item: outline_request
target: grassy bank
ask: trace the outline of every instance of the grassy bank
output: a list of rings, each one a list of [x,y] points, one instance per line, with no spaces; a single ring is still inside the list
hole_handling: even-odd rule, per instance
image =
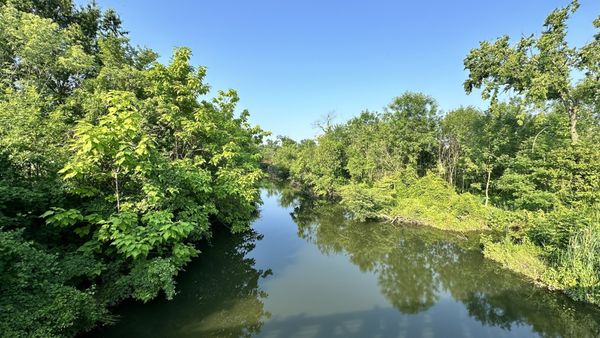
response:
[[[562,209],[546,212],[511,211],[492,206],[486,206],[480,197],[469,193],[459,193],[436,175],[430,174],[419,178],[414,175],[402,176],[387,176],[370,185],[353,183],[347,183],[336,187],[335,194],[349,217],[360,221],[377,220],[398,224],[425,226],[458,233],[478,232],[482,251],[486,258],[500,263],[504,268],[520,274],[537,285],[552,290],[559,290],[576,300],[600,305],[600,232],[596,214],[589,210]]]
[[[414,176],[389,176],[377,181],[371,186],[364,184],[348,184],[339,188],[342,205],[346,208],[353,218],[361,220],[374,219],[384,220],[394,223],[407,223],[430,226],[439,229],[460,232],[490,230],[489,217],[499,212],[497,208],[484,206],[478,197],[468,193],[460,194],[438,177],[434,175],[427,175],[421,178]]]
[[[514,239],[507,236],[494,239],[492,236],[482,237],[483,252],[486,258],[499,262],[503,267],[521,274],[537,284],[553,290],[561,290],[575,300],[600,305],[600,230],[597,225],[594,227],[584,228],[569,236],[565,245],[561,246],[556,246],[551,243],[534,243],[532,239],[535,229],[530,229],[528,235],[521,239]],[[541,215],[532,221],[537,222],[548,215]]]

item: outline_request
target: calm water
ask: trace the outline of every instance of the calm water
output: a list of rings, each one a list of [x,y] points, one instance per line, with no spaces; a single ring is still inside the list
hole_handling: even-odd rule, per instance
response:
[[[473,241],[426,229],[405,228],[377,223],[368,224],[345,221],[339,209],[331,206],[307,206],[286,193],[264,190],[261,216],[254,224],[254,233],[234,236],[220,232],[178,279],[179,294],[173,301],[157,301],[146,304],[128,302],[114,310],[121,318],[117,325],[96,331],[90,336],[109,337],[387,337],[600,337],[600,313],[594,308],[577,304],[558,294],[537,289],[482,257]]]

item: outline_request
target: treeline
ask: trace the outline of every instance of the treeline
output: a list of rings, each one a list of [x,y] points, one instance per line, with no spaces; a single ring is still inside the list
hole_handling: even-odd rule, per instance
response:
[[[113,319],[106,308],[128,297],[147,302],[163,292],[169,299],[176,293],[174,278],[186,263],[198,253],[194,242],[211,236],[211,226],[226,226],[237,232],[245,230],[254,215],[259,198],[258,183],[263,175],[260,169],[260,146],[264,132],[248,123],[248,112],[236,113],[237,93],[232,90],[220,92],[209,98],[209,87],[204,81],[206,68],[190,65],[191,51],[185,48],[176,49],[168,64],[159,63],[157,54],[149,49],[132,47],[115,11],[103,11],[93,4],[77,8],[72,1],[0,0],[0,332],[3,337],[54,337],[71,336]]]
[[[600,304],[600,101],[600,33],[579,49],[566,43],[567,22],[570,14],[577,10],[579,4],[575,1],[566,7],[557,9],[547,17],[541,35],[524,37],[513,44],[507,36],[492,42],[483,42],[466,57],[465,66],[469,76],[464,85],[467,92],[481,87],[483,97],[490,100],[489,108],[462,107],[442,114],[433,98],[419,93],[405,93],[395,99],[381,112],[366,111],[344,123],[334,124],[328,119],[321,123],[322,133],[314,139],[297,142],[287,137],[269,141],[264,147],[265,161],[277,176],[288,179],[316,197],[340,201],[351,217],[361,220],[380,219],[398,223],[424,224],[455,231],[493,229],[493,236],[485,235],[481,239],[486,255],[546,286],[563,290],[575,299]],[[593,22],[600,29],[600,17]]]

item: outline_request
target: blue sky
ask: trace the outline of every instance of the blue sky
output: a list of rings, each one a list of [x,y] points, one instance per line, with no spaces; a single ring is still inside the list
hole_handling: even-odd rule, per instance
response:
[[[96,0],[102,8],[115,8],[120,14],[134,44],[153,48],[166,62],[175,46],[188,46],[194,51],[193,64],[208,66],[207,81],[213,89],[236,88],[241,98],[239,107],[249,109],[252,122],[278,135],[287,135],[297,139],[311,137],[317,132],[311,124],[328,112],[334,111],[341,122],[365,109],[380,110],[394,97],[405,91],[419,91],[434,97],[445,111],[464,105],[486,106],[477,93],[467,96],[461,86],[466,76],[462,62],[469,50],[477,46],[479,41],[493,39],[505,33],[516,39],[524,34],[540,32],[545,16],[554,8],[566,5],[567,0],[491,0],[353,1],[349,0],[291,1],[204,1]],[[577,46],[592,39],[594,32],[592,21],[600,12],[600,0],[581,0],[580,10],[571,18],[569,40]]]

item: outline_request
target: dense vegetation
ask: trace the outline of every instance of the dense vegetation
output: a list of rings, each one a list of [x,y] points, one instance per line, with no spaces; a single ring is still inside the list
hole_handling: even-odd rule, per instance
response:
[[[521,277],[509,271],[499,271],[496,263],[481,258],[477,233],[459,233],[443,231],[429,227],[408,226],[399,227],[389,223],[371,223],[345,218],[346,209],[336,203],[330,203],[308,198],[294,198],[293,193],[287,189],[280,192],[282,204],[293,207],[292,217],[298,225],[300,236],[313,243],[325,254],[342,253],[362,271],[368,271],[376,276],[381,293],[396,310],[405,314],[416,315],[430,311],[443,303],[448,292],[458,302],[463,303],[471,317],[485,325],[501,327],[511,331],[528,324],[542,337],[584,337],[596,334],[600,329],[599,308],[573,302],[565,296],[550,293],[529,283],[524,283]],[[451,325],[441,325],[442,331],[433,335],[460,336],[464,333],[454,332]]]
[[[442,114],[433,98],[419,93],[405,93],[396,98],[381,112],[366,111],[344,123],[334,125],[328,117],[321,122],[322,132],[316,139],[297,142],[285,136],[267,143],[263,150],[266,162],[277,176],[288,179],[315,197],[340,201],[350,217],[360,220],[375,219],[423,224],[454,231],[493,230],[480,237],[484,254],[548,287],[563,290],[574,299],[600,304],[600,145],[600,31],[585,46],[573,47],[565,42],[569,15],[578,9],[578,3],[574,1],[568,6],[554,10],[547,18],[540,36],[530,35],[513,42],[506,35],[470,51],[464,62],[469,78],[463,83],[467,93],[481,87],[483,99],[489,99],[489,108],[483,111],[472,107],[462,107]],[[600,30],[600,16],[592,23]]]
[[[156,52],[131,46],[116,12],[101,10],[93,4],[78,8],[69,0],[42,1],[0,0],[0,332],[3,337],[41,337],[70,336],[112,319],[107,308],[126,298],[148,301],[163,293],[170,299],[176,293],[174,278],[186,263],[199,253],[194,243],[211,235],[211,227],[226,226],[234,232],[245,231],[254,214],[259,197],[258,184],[262,176],[259,147],[265,132],[248,124],[248,112],[236,113],[237,94],[232,89],[208,98],[209,86],[204,82],[205,68],[190,65],[191,51],[185,48],[177,48],[168,64],[159,63]]]

